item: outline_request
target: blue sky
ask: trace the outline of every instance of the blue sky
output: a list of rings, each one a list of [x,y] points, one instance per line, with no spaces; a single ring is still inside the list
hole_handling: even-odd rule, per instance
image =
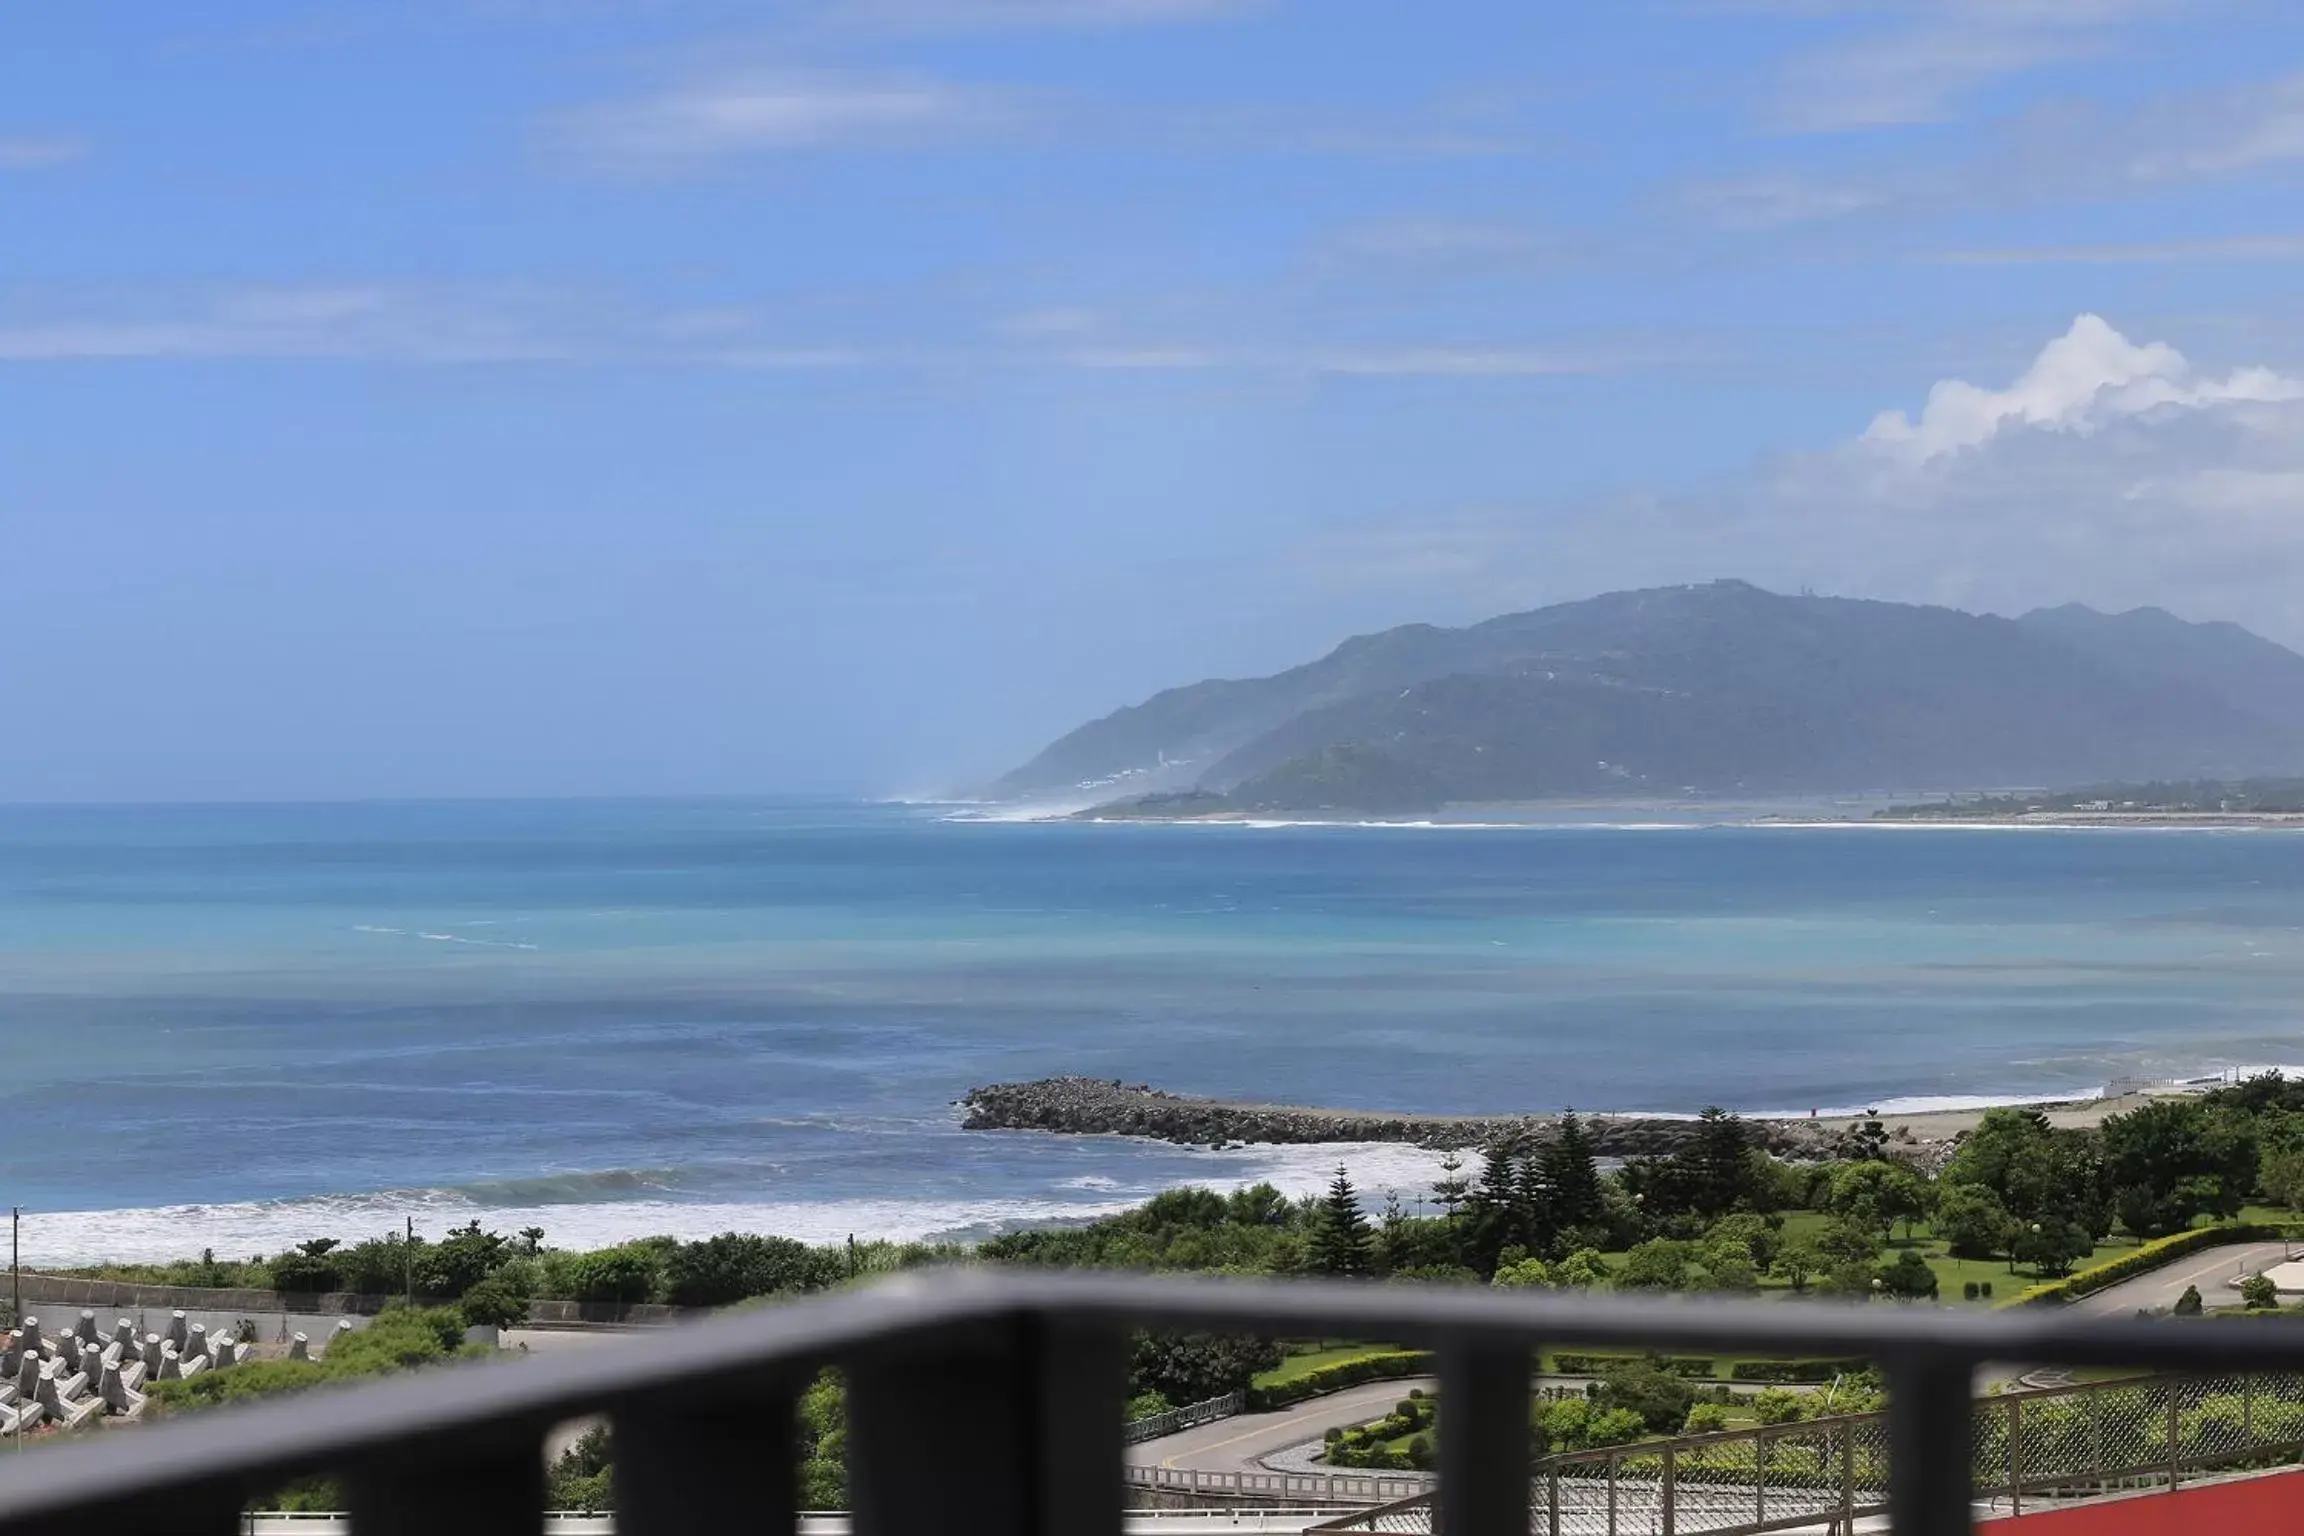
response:
[[[935,789],[1007,767],[1064,727],[1171,683],[1293,664],[1352,632],[1411,619],[1456,622],[1612,587],[1718,576],[2006,611],[2073,599],[2233,618],[2304,644],[2304,8],[2218,0],[1662,0],[1605,5],[1249,0],[469,0],[194,7],[89,1],[11,12],[0,88],[0,799],[128,799]]]

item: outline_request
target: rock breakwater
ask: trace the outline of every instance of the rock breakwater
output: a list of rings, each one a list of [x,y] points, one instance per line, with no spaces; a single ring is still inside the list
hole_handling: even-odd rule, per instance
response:
[[[963,1096],[964,1128],[1139,1136],[1187,1145],[1401,1142],[1432,1148],[1477,1148],[1510,1139],[1551,1137],[1559,1121],[1551,1115],[1448,1116],[1232,1102],[1187,1097],[1144,1085],[1075,1076],[976,1087]],[[1600,1156],[1625,1157],[1667,1154],[1689,1141],[1695,1130],[1694,1120],[1594,1114],[1583,1119]],[[1755,1141],[1774,1151],[1793,1154],[1810,1149],[1811,1136],[1784,1122],[1748,1122]]]

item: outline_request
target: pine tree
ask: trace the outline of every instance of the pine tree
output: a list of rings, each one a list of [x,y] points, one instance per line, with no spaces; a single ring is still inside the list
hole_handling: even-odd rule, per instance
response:
[[[1463,1173],[1464,1164],[1455,1149],[1448,1149],[1440,1164],[1442,1177],[1433,1184],[1433,1197],[1450,1218],[1454,1217],[1470,1196],[1472,1188],[1471,1179]]]
[[[1605,1218],[1605,1202],[1590,1135],[1572,1109],[1563,1113],[1555,1138],[1546,1146],[1543,1155],[1556,1221],[1563,1232],[1599,1225]]]
[[[1734,1210],[1745,1193],[1750,1178],[1747,1128],[1740,1118],[1714,1105],[1703,1108],[1693,1144],[1683,1152],[1696,1213],[1706,1217],[1718,1217]]]
[[[1308,1259],[1312,1270],[1333,1275],[1365,1275],[1372,1269],[1374,1240],[1357,1195],[1343,1167],[1339,1166],[1327,1194],[1317,1209],[1310,1236]]]
[[[1546,1162],[1536,1151],[1524,1151],[1517,1163],[1514,1174],[1514,1218],[1513,1239],[1534,1256],[1551,1256],[1559,1228],[1552,1190],[1548,1179]]]

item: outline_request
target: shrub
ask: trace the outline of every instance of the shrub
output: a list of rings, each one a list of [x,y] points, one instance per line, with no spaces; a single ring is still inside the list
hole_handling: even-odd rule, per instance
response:
[[[589,1430],[550,1467],[547,1480],[546,1507],[550,1510],[597,1514],[613,1510],[612,1444],[608,1427],[602,1426]]]
[[[1342,1362],[1315,1370],[1282,1383],[1249,1386],[1246,1407],[1251,1411],[1268,1411],[1368,1381],[1390,1380],[1427,1374],[1434,1368],[1434,1357],[1429,1351],[1399,1351]]]
[[[2148,1242],[2117,1258],[2078,1271],[2062,1279],[2028,1287],[2016,1300],[2018,1304],[2056,1303],[2077,1298],[2158,1267],[2178,1257],[2212,1246],[2249,1241],[2277,1240],[2293,1229],[2271,1224],[2241,1223],[2197,1228]]]
[[[530,1292],[524,1276],[508,1266],[482,1279],[464,1293],[457,1307],[469,1326],[515,1327],[526,1321],[529,1314]]]
[[[2268,1275],[2258,1274],[2247,1278],[2240,1288],[2244,1306],[2250,1310],[2277,1309],[2279,1302],[2277,1288]]]
[[[1801,1395],[1784,1388],[1769,1388],[1756,1394],[1753,1399],[1753,1407],[1759,1422],[1765,1425],[1786,1424],[1797,1420],[1802,1416],[1803,1399]]]
[[[1963,1300],[1972,1302],[1978,1300],[1981,1294],[1979,1283],[1973,1280],[1963,1281]]]
[[[653,1246],[632,1243],[577,1255],[570,1267],[570,1285],[575,1299],[582,1302],[628,1304],[648,1301],[659,1283],[659,1258]]]
[[[507,1241],[499,1233],[483,1232],[476,1218],[465,1227],[455,1229],[437,1243],[428,1243],[419,1237],[413,1251],[414,1286],[417,1296],[448,1300],[460,1298],[510,1256]]]
[[[1693,1435],[1723,1431],[1729,1427],[1727,1408],[1716,1402],[1701,1402],[1692,1406],[1682,1427],[1684,1433]]]
[[[300,1244],[296,1249],[280,1254],[270,1263],[273,1285],[279,1291],[304,1294],[328,1292],[341,1289],[341,1274],[337,1261],[328,1255],[339,1244],[336,1239],[322,1238]]]
[[[753,1297],[822,1289],[843,1279],[844,1264],[834,1255],[788,1238],[730,1232],[702,1241],[681,1244],[666,1256],[662,1270],[665,1298],[675,1305],[694,1307],[722,1306]]]
[[[1643,1364],[1653,1365],[1678,1376],[1696,1379],[1710,1379],[1716,1372],[1717,1360],[1708,1356],[1681,1356],[1599,1355],[1563,1353],[1554,1356],[1553,1362],[1558,1373],[1566,1375],[1599,1376],[1613,1370]]]
[[[1734,1363],[1729,1372],[1731,1380],[1753,1382],[1777,1382],[1820,1383],[1863,1369],[1866,1362],[1858,1359],[1814,1359],[1786,1361],[1748,1361]]]
[[[2204,1304],[2196,1285],[2188,1285],[2172,1308],[2173,1314],[2177,1316],[2198,1316],[2202,1314]]]
[[[1418,1433],[1407,1444],[1407,1454],[1410,1465],[1417,1469],[1429,1469],[1434,1463],[1434,1446],[1432,1436],[1427,1433]]]
[[[1938,1294],[1938,1282],[1934,1271],[1918,1251],[1907,1249],[1901,1251],[1893,1262],[1881,1266],[1878,1275],[1882,1290],[1892,1296],[1902,1299],[1932,1298]]]
[[[1202,1332],[1161,1332],[1138,1333],[1131,1352],[1131,1389],[1156,1391],[1176,1405],[1189,1405],[1250,1388],[1257,1373],[1278,1365],[1281,1357],[1277,1343],[1253,1336]]]
[[[1649,1360],[1612,1369],[1601,1378],[1598,1402],[1603,1409],[1625,1409],[1637,1414],[1648,1430],[1667,1434],[1684,1423],[1695,1395],[1685,1380]]]

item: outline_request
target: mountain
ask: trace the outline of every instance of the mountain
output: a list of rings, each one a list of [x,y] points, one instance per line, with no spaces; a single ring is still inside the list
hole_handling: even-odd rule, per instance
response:
[[[1322,659],[1266,678],[1207,681],[1167,691],[1070,732],[996,786],[1005,797],[1084,800],[1196,790],[1238,809],[1404,811],[1442,804],[1591,794],[1772,793],[1982,787],[2304,771],[2304,658],[2231,624],[2191,624],[2153,608],[2109,616],[2079,606],[2040,610],[2015,620],[1934,607],[1771,593],[1742,582],[1614,593],[1451,629],[1416,624],[1348,640]]]

